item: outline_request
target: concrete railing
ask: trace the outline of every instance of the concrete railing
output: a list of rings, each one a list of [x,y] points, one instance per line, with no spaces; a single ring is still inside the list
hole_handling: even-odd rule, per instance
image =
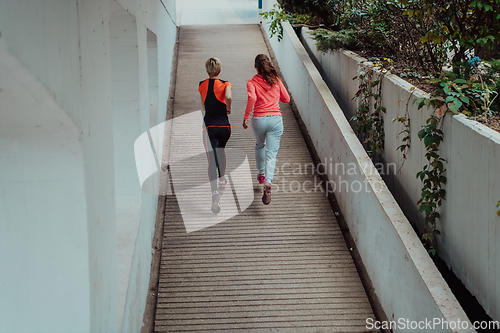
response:
[[[298,110],[321,160],[328,161],[328,177],[372,283],[375,291],[388,318],[392,320],[424,323],[428,321],[446,321],[455,325],[460,322],[461,326],[454,329],[440,325],[427,330],[434,332],[470,332],[475,330],[462,327],[471,325],[453,294],[423,247],[419,239],[393,197],[353,131],[344,114],[290,25],[284,22],[284,36],[281,42],[277,41],[276,37],[269,39],[279,65]],[[413,331],[416,329],[399,325],[393,331]],[[275,2],[265,1],[263,10],[269,10]],[[265,29],[268,30],[268,22],[264,22]]]
[[[497,281],[500,281],[500,269],[497,261],[500,256],[500,220],[496,214],[496,203],[500,198],[500,134],[477,122],[467,119],[464,115],[447,116],[444,120],[444,139],[440,151],[442,157],[447,161],[445,165],[447,181],[446,187],[447,195],[442,207],[439,228],[442,234],[439,238],[440,254],[453,271],[484,307],[487,313],[496,320],[500,320],[500,289]],[[385,146],[383,157],[386,163],[396,165],[393,169],[401,171],[386,174],[384,178],[389,188],[408,218],[420,227],[422,226],[422,216],[418,211],[416,203],[420,198],[422,185],[416,175],[426,163],[424,146],[418,138],[418,133],[433,110],[425,109],[418,110],[417,104],[412,104],[416,98],[429,96],[395,75],[387,74],[382,81],[382,103],[386,109],[384,129],[385,133]],[[349,120],[354,114],[357,106],[357,101],[352,99],[358,89],[358,82],[352,79],[365,59],[349,51],[341,51],[324,53],[317,51],[314,41],[309,34],[307,28],[302,28],[301,40],[314,56],[324,72],[324,77]],[[405,116],[407,106],[410,119],[411,146],[402,168],[402,154],[395,149],[401,144],[398,134],[402,129],[401,124],[392,122],[393,118]]]

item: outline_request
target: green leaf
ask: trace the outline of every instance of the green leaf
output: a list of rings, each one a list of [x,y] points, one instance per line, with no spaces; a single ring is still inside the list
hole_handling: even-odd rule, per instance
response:
[[[434,248],[432,248],[428,250],[428,252],[431,256],[435,256],[438,252],[438,250]]]
[[[463,79],[457,79],[453,81],[456,83],[463,84],[467,82]]]
[[[457,114],[458,114],[458,107],[457,109],[456,104],[452,103],[448,103],[448,108],[453,112]]]
[[[426,132],[425,129],[423,129],[419,131],[418,134],[419,139],[421,140],[426,136]]]
[[[435,142],[435,140],[433,136],[426,136],[424,139],[424,145],[427,146],[428,146]]]
[[[424,98],[418,98],[414,100],[413,103],[413,104],[418,103],[420,104],[421,103],[426,99]]]
[[[432,236],[432,234],[430,233],[426,233],[422,235],[422,240],[427,240],[431,238]]]
[[[436,153],[432,151],[429,152],[425,154],[426,158],[431,159],[431,158],[436,159],[440,156]]]
[[[443,169],[443,163],[441,161],[438,161],[436,162],[436,166],[442,173]]]
[[[460,99],[461,100],[468,105],[470,102],[469,98],[466,96],[461,96]]]

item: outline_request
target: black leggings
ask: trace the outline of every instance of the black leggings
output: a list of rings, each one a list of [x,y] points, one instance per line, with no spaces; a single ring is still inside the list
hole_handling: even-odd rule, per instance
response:
[[[226,161],[225,151],[224,151],[226,144],[229,139],[231,134],[231,130],[229,126],[211,126],[206,128],[205,127],[203,138],[208,160],[208,173],[212,192],[217,191],[217,180],[225,175]],[[217,170],[218,172],[218,178],[217,175]]]

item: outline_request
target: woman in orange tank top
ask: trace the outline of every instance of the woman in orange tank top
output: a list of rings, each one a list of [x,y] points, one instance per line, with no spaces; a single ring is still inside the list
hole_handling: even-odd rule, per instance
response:
[[[198,90],[200,94],[202,107],[205,112],[204,121],[204,129],[203,138],[208,160],[208,172],[212,193],[212,202],[211,209],[213,213],[220,213],[220,207],[219,202],[220,198],[220,191],[226,187],[226,182],[225,171],[226,165],[225,146],[231,135],[231,127],[227,116],[231,111],[232,94],[231,91],[232,86],[230,82],[219,79],[219,75],[221,71],[221,64],[219,58],[208,58],[205,65],[209,78],[200,82]]]

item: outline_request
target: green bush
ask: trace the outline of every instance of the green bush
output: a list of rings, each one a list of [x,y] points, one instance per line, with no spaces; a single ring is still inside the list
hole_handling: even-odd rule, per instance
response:
[[[338,22],[338,18],[344,13],[345,0],[277,0],[283,10],[289,13],[304,14],[308,14],[316,18],[319,22],[327,27],[330,27]]]
[[[310,32],[316,42],[316,45],[319,51],[326,52],[330,50],[337,50],[341,48],[354,49],[358,46],[357,35],[356,30],[352,29],[336,31],[332,31],[325,29],[320,28]]]

